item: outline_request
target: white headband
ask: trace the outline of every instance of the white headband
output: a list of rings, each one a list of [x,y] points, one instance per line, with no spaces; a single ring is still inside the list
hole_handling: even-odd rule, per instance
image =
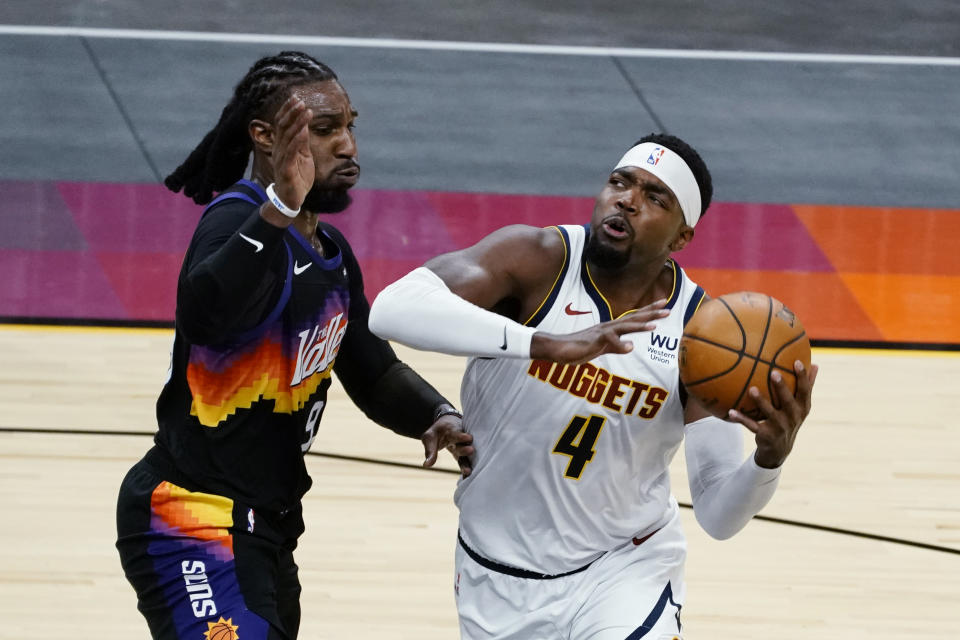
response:
[[[701,201],[699,187],[691,169],[679,155],[667,148],[651,142],[646,142],[629,149],[613,170],[628,166],[634,166],[645,170],[657,177],[672,191],[679,203],[686,222],[691,227],[695,226],[700,217],[701,209]]]

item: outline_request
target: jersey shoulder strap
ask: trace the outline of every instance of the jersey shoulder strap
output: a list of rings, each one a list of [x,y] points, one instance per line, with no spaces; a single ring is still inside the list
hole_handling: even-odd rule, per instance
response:
[[[248,180],[243,179],[232,185],[222,192],[209,203],[205,207],[202,215],[206,215],[213,208],[226,201],[235,200],[242,200],[258,207],[264,203],[267,199],[265,191],[257,184]]]
[[[556,225],[547,228],[552,229],[559,233],[564,249],[564,257],[561,266],[547,295],[534,312],[523,324],[527,326],[536,327],[544,320],[553,306],[566,281],[570,265],[580,259],[578,255],[573,255],[579,252],[579,228],[567,225]]]

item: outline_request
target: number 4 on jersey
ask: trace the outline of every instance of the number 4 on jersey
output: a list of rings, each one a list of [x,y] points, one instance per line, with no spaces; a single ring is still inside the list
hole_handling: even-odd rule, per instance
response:
[[[593,459],[595,452],[594,446],[599,436],[606,418],[598,415],[593,415],[588,418],[581,416],[575,416],[566,428],[553,449],[553,453],[569,456],[570,460],[564,475],[566,478],[579,479],[583,472],[586,465]]]

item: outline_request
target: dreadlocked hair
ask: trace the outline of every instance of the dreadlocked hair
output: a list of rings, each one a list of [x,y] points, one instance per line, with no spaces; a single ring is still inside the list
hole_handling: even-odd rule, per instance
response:
[[[711,202],[713,193],[712,178],[710,173],[700,155],[688,144],[679,138],[668,134],[652,133],[638,140],[633,146],[647,142],[661,145],[671,150],[681,157],[693,173],[699,189],[701,200],[701,217],[705,214]]]
[[[198,204],[205,204],[211,201],[215,192],[219,192],[243,177],[253,146],[247,130],[249,122],[255,118],[268,118],[290,94],[290,90],[295,86],[328,80],[337,80],[336,74],[327,66],[305,53],[294,51],[283,51],[276,55],[259,59],[236,86],[230,102],[224,107],[219,120],[182,164],[164,180],[165,186],[175,193],[181,190]]]

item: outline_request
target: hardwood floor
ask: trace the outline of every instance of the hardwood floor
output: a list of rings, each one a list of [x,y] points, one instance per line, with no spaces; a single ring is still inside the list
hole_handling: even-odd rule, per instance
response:
[[[682,515],[689,540],[688,595],[684,612],[685,638],[843,639],[955,638],[960,616],[960,502],[958,498],[960,431],[954,413],[960,358],[950,353],[815,350],[814,361],[822,365],[813,411],[786,466],[779,491],[763,515],[929,544],[947,549],[935,550],[759,520],[729,541],[717,542],[703,535],[687,508]],[[146,629],[113,547],[115,496],[124,472],[149,447],[149,436],[120,435],[126,431],[153,432],[153,403],[166,374],[170,331],[0,326],[0,427],[108,431],[110,435],[0,431],[0,639],[145,638]],[[305,500],[307,528],[297,553],[304,588],[302,638],[456,638],[457,632],[452,589],[452,566],[457,514],[451,498],[457,476],[415,468],[423,457],[419,442],[403,439],[366,421],[335,384],[323,425],[307,462],[316,484]],[[401,356],[450,397],[457,397],[462,360],[402,349]],[[681,454],[672,468],[675,495],[683,502],[689,499]],[[326,453],[411,464],[409,468],[331,457]],[[444,458],[441,467],[453,471],[453,461]]]

